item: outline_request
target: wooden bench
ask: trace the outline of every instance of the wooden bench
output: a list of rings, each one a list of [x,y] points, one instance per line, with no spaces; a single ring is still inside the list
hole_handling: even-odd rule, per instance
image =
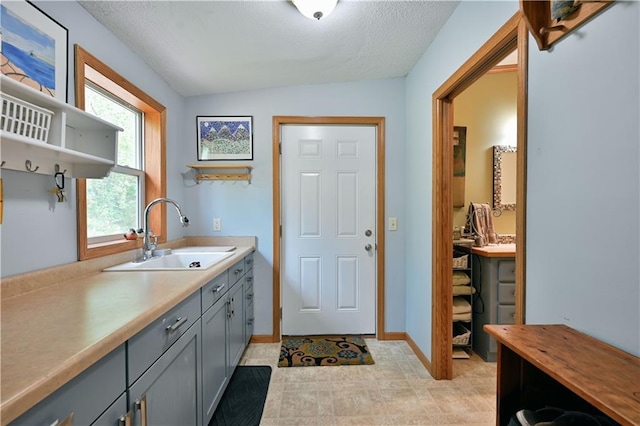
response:
[[[623,425],[640,425],[640,359],[630,354],[564,325],[485,325],[483,329],[498,341],[497,402],[496,425],[507,425],[511,417],[520,409],[538,409],[547,406],[605,415]]]

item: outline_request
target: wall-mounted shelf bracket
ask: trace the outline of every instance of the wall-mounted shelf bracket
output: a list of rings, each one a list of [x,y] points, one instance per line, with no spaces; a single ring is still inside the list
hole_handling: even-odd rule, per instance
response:
[[[251,172],[253,168],[252,166],[239,164],[222,164],[218,165],[214,164],[190,164],[186,166],[195,171],[195,179],[198,184],[203,180],[246,180],[250,185],[251,181]]]
[[[586,1],[576,0],[573,2],[575,9],[560,21],[557,21],[552,18],[552,0],[520,0],[520,10],[530,31],[538,46],[539,50],[549,50],[554,44],[602,11],[613,4],[615,0],[606,0]]]

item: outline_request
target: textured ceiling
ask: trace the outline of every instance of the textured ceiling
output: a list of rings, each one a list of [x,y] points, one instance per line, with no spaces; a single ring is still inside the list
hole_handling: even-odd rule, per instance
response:
[[[273,1],[91,1],[78,2],[92,15],[115,34],[182,95],[188,96],[263,88],[398,77],[407,75],[456,7],[459,1],[403,1],[381,0],[376,1],[340,0],[331,15],[316,22],[302,16],[291,2],[285,0]]]

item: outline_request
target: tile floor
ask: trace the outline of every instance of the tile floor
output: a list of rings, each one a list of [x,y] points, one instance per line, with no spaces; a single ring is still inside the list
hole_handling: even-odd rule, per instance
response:
[[[437,381],[432,378],[405,341],[378,341],[374,339],[365,340],[375,360],[375,365],[283,368],[277,367],[280,344],[249,344],[240,363],[250,365],[271,365],[272,375],[261,424],[265,426],[276,425],[456,425],[495,425],[495,398],[496,364],[484,362],[477,354],[466,360],[454,360],[454,379],[450,381]]]

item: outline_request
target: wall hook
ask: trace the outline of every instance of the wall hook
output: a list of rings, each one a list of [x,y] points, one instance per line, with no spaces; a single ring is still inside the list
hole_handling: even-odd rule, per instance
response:
[[[59,164],[55,164],[54,168],[55,172],[55,173],[59,173],[60,172],[60,168]],[[65,169],[60,173],[65,174],[67,173],[67,169]]]
[[[1,167],[3,167],[5,165],[6,161],[4,160],[2,160],[0,166]]]
[[[39,166],[37,166],[33,169],[31,168],[32,166],[32,164],[30,160],[26,160],[25,162],[25,166],[26,170],[32,173],[36,172],[39,168]]]

